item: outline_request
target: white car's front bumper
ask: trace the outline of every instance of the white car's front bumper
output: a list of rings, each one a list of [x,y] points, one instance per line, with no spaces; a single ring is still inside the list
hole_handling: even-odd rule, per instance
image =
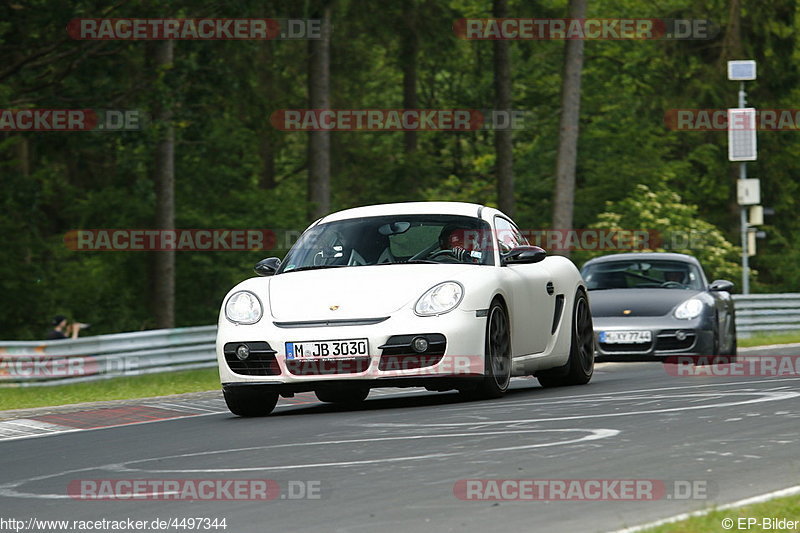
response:
[[[441,316],[419,317],[409,309],[404,309],[379,322],[354,324],[343,321],[330,321],[336,325],[307,323],[277,324],[267,315],[254,325],[235,325],[222,317],[219,324],[216,348],[221,383],[225,386],[253,384],[278,385],[281,391],[290,392],[314,389],[314,384],[338,380],[375,382],[372,386],[389,386],[406,382],[411,385],[420,380],[474,378],[484,375],[486,313],[457,309]],[[318,358],[312,361],[287,360],[286,342],[341,340],[368,339],[368,356],[359,358]],[[429,349],[421,354],[398,346],[398,335],[402,344],[409,344],[414,337],[423,336],[429,340]],[[251,355],[243,361],[236,358],[235,348],[243,343],[251,349]]]

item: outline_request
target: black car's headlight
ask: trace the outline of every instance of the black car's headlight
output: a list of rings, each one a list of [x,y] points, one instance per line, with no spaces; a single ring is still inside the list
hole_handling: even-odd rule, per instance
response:
[[[689,320],[695,318],[701,314],[703,309],[703,301],[693,298],[683,302],[675,309],[674,314],[675,318]]]
[[[233,323],[242,324],[253,324],[259,321],[263,313],[263,307],[258,297],[253,293],[249,291],[238,291],[231,295],[226,302],[224,310],[226,318]]]

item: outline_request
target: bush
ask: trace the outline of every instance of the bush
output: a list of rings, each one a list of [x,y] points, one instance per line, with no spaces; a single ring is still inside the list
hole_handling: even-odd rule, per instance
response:
[[[590,227],[594,229],[619,230],[645,230],[650,232],[649,248],[635,251],[673,252],[691,255],[700,260],[710,281],[714,279],[726,279],[736,282],[741,279],[742,270],[739,261],[742,249],[728,241],[716,226],[699,218],[697,206],[684,203],[679,194],[665,188],[654,190],[641,184],[634,187],[634,193],[617,202],[606,202],[606,209]],[[579,263],[606,253],[602,251],[585,251],[575,253],[574,259]],[[755,275],[755,271],[751,271],[751,280]]]

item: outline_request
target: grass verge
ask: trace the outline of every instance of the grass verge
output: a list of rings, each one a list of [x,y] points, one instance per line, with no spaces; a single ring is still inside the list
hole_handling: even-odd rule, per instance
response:
[[[774,531],[795,532],[800,531],[800,527],[786,527],[774,522],[765,523],[763,519],[783,519],[800,522],[800,499],[797,495],[776,499],[761,503],[734,509],[715,511],[705,516],[695,517],[682,521],[664,525],[645,530],[648,533],[701,533],[727,531],[770,532]],[[746,521],[748,519],[756,519],[755,523]],[[733,522],[722,523],[727,519]],[[741,524],[738,519],[742,519]]]
[[[16,409],[70,404],[74,403],[137,398],[211,390],[218,390],[220,386],[217,368],[191,370],[115,378],[100,381],[53,386],[6,388],[0,389],[0,410]]]
[[[800,343],[800,332],[796,331],[792,332],[773,334],[756,334],[751,337],[738,339],[738,347],[751,347],[775,344],[779,344]]]

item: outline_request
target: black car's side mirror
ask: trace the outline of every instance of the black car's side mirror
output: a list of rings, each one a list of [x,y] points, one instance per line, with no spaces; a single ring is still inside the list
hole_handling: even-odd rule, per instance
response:
[[[260,276],[273,276],[281,264],[281,260],[276,257],[269,257],[258,262],[254,267],[254,271]]]
[[[709,286],[709,291],[718,292],[729,292],[734,288],[734,283],[730,281],[726,280],[714,280]]]
[[[547,254],[545,250],[537,246],[518,246],[502,256],[503,264],[509,265],[514,264],[530,264],[539,262],[545,258]]]

